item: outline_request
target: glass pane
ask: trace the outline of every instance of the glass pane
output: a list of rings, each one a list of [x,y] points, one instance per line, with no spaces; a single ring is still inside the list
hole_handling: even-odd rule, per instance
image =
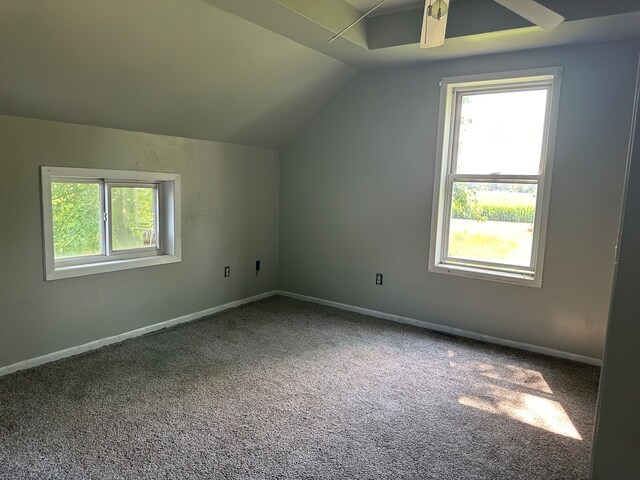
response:
[[[157,242],[156,236],[155,201],[155,195],[156,189],[152,187],[111,187],[111,210],[112,250],[120,250],[156,246]]]
[[[531,90],[467,95],[462,96],[459,130],[457,165],[456,172],[462,174],[487,174],[498,173],[505,174],[538,175],[541,158],[546,109],[547,90]]]
[[[532,256],[533,234],[537,192],[537,185],[524,184],[466,183],[454,183],[448,245],[448,256],[494,263],[529,267]]]
[[[72,257],[101,254],[101,238],[100,185],[96,183],[90,183],[52,182],[52,206],[54,253],[54,258]]]

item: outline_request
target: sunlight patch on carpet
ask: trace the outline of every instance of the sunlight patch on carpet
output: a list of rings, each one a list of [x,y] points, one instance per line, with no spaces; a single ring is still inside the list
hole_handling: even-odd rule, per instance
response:
[[[556,401],[547,398],[500,387],[492,385],[485,385],[481,386],[482,395],[462,396],[457,400],[460,404],[498,415],[504,416],[545,430],[563,436],[583,440],[561,404]]]
[[[512,365],[507,364],[503,366],[496,366],[479,362],[477,367],[481,375],[491,379],[503,381],[549,394],[553,393],[540,372]]]

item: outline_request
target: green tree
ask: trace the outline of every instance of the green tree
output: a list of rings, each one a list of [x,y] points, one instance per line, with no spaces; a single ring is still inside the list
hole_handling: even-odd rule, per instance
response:
[[[54,249],[55,257],[64,257],[97,254],[101,253],[100,214],[100,186],[96,183],[52,183],[52,205],[53,227]]]
[[[452,212],[453,218],[468,219],[472,219],[483,222],[488,220],[483,214],[479,206],[476,191],[465,183],[455,183],[453,188],[452,205]]]
[[[100,183],[54,182],[52,186],[52,205],[54,252],[56,258],[90,255],[98,255],[102,253],[102,244],[101,240],[102,222],[100,192]],[[114,249],[124,249],[141,247],[155,244],[155,189],[147,187],[112,187],[111,192],[111,206],[112,244]]]
[[[152,243],[154,232],[154,211],[155,207],[154,190],[150,188],[114,187],[111,191],[111,204],[112,212],[111,216],[113,249],[122,249],[142,247]]]

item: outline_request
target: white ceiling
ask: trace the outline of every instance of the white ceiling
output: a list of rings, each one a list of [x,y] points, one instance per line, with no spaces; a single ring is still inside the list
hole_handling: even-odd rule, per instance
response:
[[[640,12],[569,21],[550,32],[533,27],[448,38],[442,48],[424,50],[417,47],[421,16],[410,10],[389,17],[411,17],[405,22],[386,22],[385,16],[375,17],[360,33],[365,42],[364,47],[344,38],[328,43],[333,34],[351,21],[354,11],[349,8],[349,17],[334,16],[329,3],[302,1],[298,3],[324,14],[316,21],[274,0],[47,0],[28,1],[0,0],[0,114],[19,116],[261,146],[280,147],[296,134],[355,73],[357,68],[369,68],[572,43],[593,42],[640,36]],[[583,1],[606,15],[610,8],[597,0],[562,0],[582,11]],[[473,11],[467,11],[455,21],[473,27],[482,23]],[[368,49],[373,40],[388,37],[401,42]],[[413,0],[389,0],[385,8],[397,9],[412,4]],[[364,10],[380,0],[348,0]],[[456,1],[457,6],[480,8],[480,0]],[[456,25],[453,18],[449,23],[452,31]],[[624,0],[627,5],[639,0]]]
[[[0,0],[0,114],[21,116],[253,145],[277,147],[283,144],[321,108],[355,72],[353,68],[282,36],[219,9],[204,0],[52,0],[26,1]]]
[[[387,12],[393,10],[398,10],[417,6],[424,5],[424,0],[387,0],[374,12],[376,13]],[[380,3],[380,0],[346,0],[347,2],[363,12],[366,12]]]
[[[358,10],[349,5],[348,11],[340,7],[341,0],[205,0],[230,13],[243,18],[359,69],[375,68],[445,59],[580,43],[610,41],[640,37],[640,0],[618,0],[611,2],[600,0],[538,0],[543,4],[556,7],[568,20],[553,30],[546,30],[533,26],[521,17],[491,0],[451,0],[457,12],[448,19],[448,35],[443,47],[422,50],[418,45],[423,13],[418,9],[402,9],[399,13],[389,14],[382,13],[357,24],[335,41],[330,42],[334,35],[355,20]],[[410,0],[388,0],[395,9]],[[366,2],[367,7],[379,0],[348,0],[353,3]]]

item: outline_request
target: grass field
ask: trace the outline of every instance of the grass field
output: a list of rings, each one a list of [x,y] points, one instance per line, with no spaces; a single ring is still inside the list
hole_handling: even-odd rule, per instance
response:
[[[449,255],[462,258],[517,265],[528,266],[530,262],[533,235],[530,224],[524,223],[502,222],[480,222],[473,220],[452,219],[450,227]]]
[[[529,266],[533,239],[532,223],[524,222],[514,222],[491,220],[482,222],[477,220],[456,218],[451,220],[449,237],[449,255],[461,258],[516,265]],[[536,198],[535,194],[504,191],[492,191],[476,190],[475,195],[478,207],[488,206],[501,207],[530,207],[535,208]]]
[[[493,191],[480,191],[476,191],[476,196],[479,205],[515,206],[535,206],[536,202],[536,197],[534,194],[513,192]]]

